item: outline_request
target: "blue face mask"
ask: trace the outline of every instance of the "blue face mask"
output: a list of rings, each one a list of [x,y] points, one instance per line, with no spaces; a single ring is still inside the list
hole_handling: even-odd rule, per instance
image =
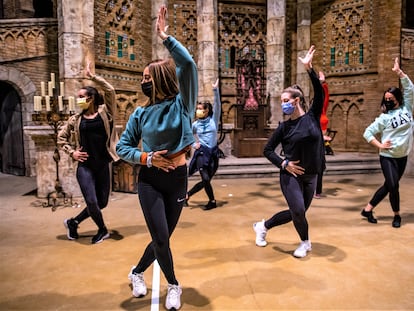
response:
[[[294,111],[295,110],[295,106],[293,106],[291,102],[283,102],[281,105],[283,113],[287,115],[291,115]]]

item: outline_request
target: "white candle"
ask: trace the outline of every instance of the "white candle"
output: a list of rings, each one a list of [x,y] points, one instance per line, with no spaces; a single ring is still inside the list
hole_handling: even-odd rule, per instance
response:
[[[64,82],[60,82],[60,95],[64,97]]]
[[[63,98],[62,96],[58,96],[58,101],[59,111],[63,111]]]
[[[42,109],[42,103],[41,105],[42,98],[41,96],[37,96],[37,98],[36,111],[41,111]]]
[[[43,80],[41,83],[41,96],[45,96],[46,95],[45,90],[45,83]]]
[[[73,96],[71,96],[68,98],[69,102],[69,111],[71,111],[71,112],[75,110],[74,107],[75,100]]]
[[[51,73],[51,76],[52,88],[55,88],[56,87],[55,80],[55,73]]]
[[[39,96],[34,96],[34,111],[39,111],[38,108],[38,100]]]
[[[53,86],[51,81],[48,81],[48,94],[49,96],[53,96]]]
[[[46,107],[46,111],[51,111],[50,101],[50,97],[48,96],[45,97]]]
[[[42,111],[42,97],[38,97],[38,105],[37,108],[38,106],[38,111]]]

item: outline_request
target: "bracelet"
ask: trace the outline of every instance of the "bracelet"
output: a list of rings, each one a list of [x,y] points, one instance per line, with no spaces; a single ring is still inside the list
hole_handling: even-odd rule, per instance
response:
[[[148,153],[147,158],[147,162],[146,164],[148,168],[151,168],[152,166],[152,159],[154,152],[152,152],[152,151]]]
[[[282,163],[282,169],[285,170],[289,162],[288,158],[287,160],[286,158]]]

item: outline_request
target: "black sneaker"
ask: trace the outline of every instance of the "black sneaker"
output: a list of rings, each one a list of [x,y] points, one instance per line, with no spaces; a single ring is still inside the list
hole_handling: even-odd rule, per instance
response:
[[[215,200],[212,200],[208,202],[206,206],[202,207],[203,210],[209,210],[217,207],[216,202]]]
[[[72,218],[68,219],[65,219],[64,222],[64,226],[66,227],[67,231],[67,236],[69,240],[74,240],[79,238],[79,235],[77,231],[78,225],[77,221]]]
[[[101,242],[105,239],[109,238],[110,235],[107,229],[106,228],[104,229],[99,229],[97,234],[92,238],[92,244],[96,244]]]
[[[361,215],[364,217],[366,217],[369,223],[377,223],[377,219],[374,218],[372,210],[368,212],[363,209],[361,212]]]
[[[392,223],[392,227],[397,228],[399,228],[401,225],[401,219],[400,215],[395,215]]]

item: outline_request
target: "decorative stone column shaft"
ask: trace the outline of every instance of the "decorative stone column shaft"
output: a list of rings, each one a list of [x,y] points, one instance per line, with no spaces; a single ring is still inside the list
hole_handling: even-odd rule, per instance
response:
[[[267,43],[266,52],[267,84],[267,94],[270,95],[270,108],[271,116],[269,120],[269,127],[277,127],[278,123],[282,120],[282,114],[279,102],[281,93],[284,88],[285,72],[285,44],[286,22],[286,1],[274,0],[267,0]]]
[[[198,67],[199,97],[199,101],[208,101],[213,102],[213,98],[212,85],[218,77],[218,35],[217,12],[217,0],[197,0],[197,32],[198,54]]]
[[[310,46],[310,36],[311,14],[311,0],[298,0],[297,3],[297,55],[303,57],[307,52]],[[297,57],[297,65],[296,82],[302,89],[304,93],[305,99],[309,105],[310,83],[309,78],[307,73],[303,65]]]

